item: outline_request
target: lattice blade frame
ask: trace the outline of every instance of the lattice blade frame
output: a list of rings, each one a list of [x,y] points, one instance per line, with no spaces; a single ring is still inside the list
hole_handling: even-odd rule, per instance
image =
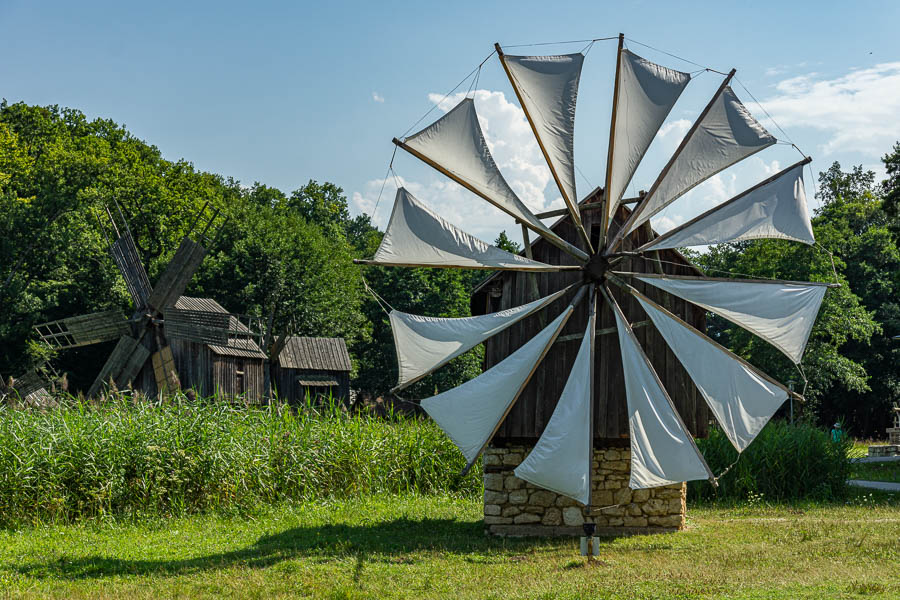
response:
[[[35,330],[45,343],[56,349],[63,349],[90,345],[117,339],[130,332],[128,321],[116,310],[100,312],[53,321],[35,326]]]

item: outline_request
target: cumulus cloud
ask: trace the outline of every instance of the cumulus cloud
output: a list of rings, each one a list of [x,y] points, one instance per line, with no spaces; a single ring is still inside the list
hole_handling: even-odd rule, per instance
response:
[[[809,127],[825,135],[817,150],[826,156],[847,152],[858,152],[871,157],[878,157],[900,137],[900,62],[890,62],[863,69],[856,69],[845,75],[828,79],[815,72],[785,79],[775,84],[776,94],[761,102],[777,123],[786,128]]]
[[[378,91],[373,91],[372,94],[372,98],[375,102],[380,103],[384,103],[384,97],[377,92]]]

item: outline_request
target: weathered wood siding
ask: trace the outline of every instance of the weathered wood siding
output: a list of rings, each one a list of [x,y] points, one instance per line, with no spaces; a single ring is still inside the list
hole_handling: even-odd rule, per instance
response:
[[[350,399],[350,375],[348,371],[312,370],[285,368],[275,365],[273,369],[273,382],[278,397],[292,404],[304,403],[307,393],[314,398],[318,395],[327,397],[329,393],[336,399]],[[338,382],[337,386],[324,387],[318,386],[312,387],[303,385],[299,382],[306,375],[326,375]]]
[[[557,342],[549,352],[496,434],[493,443],[534,443],[541,434],[555,408],[579,347],[580,338]],[[595,444],[601,445],[629,437],[623,373],[617,335],[612,332],[598,336],[596,343],[594,419]],[[707,436],[708,410],[689,377],[653,326],[638,326],[633,330],[673,400],[687,427],[696,436]],[[510,308],[549,294],[581,280],[583,274],[576,272],[540,273],[502,272],[472,297],[473,315]],[[486,341],[484,368],[490,368],[520,347],[561,312],[574,295],[574,290],[547,308]],[[614,270],[692,275],[697,273],[677,251],[659,251],[660,262],[630,257],[617,265]],[[702,331],[706,325],[705,312],[701,309],[640,282],[632,281],[634,287]],[[551,244],[539,240],[533,244],[533,259],[555,265],[575,265],[575,259]],[[635,325],[649,319],[635,300],[611,284],[610,289],[631,324]],[[583,334],[587,323],[589,303],[586,299],[580,304],[560,335]],[[585,249],[572,225],[567,218],[553,228],[563,238]],[[585,224],[595,241],[599,233],[600,210],[582,212]],[[615,328],[614,317],[609,307],[603,303],[598,316],[597,331]],[[623,243],[623,250],[631,250],[654,234],[646,224],[631,240]],[[620,208],[612,228],[620,227],[628,213],[627,209]]]

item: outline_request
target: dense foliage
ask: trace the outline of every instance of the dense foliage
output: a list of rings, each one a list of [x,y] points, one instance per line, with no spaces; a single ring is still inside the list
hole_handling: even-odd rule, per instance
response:
[[[478,467],[461,479],[458,474],[467,461],[432,421],[413,417],[376,418],[366,414],[348,415],[332,407],[295,411],[277,403],[262,409],[237,408],[219,402],[189,402],[182,396],[167,404],[133,402],[124,394],[100,405],[72,401],[61,408],[46,412],[14,410],[0,405],[0,525],[31,520],[62,521],[105,515],[154,514],[182,514],[208,510],[245,510],[264,502],[350,497],[381,493],[456,493],[474,495],[481,493],[481,473]]]
[[[791,425],[784,421],[771,421],[740,457],[725,434],[719,428],[712,428],[709,438],[698,440],[698,445],[713,473],[720,477],[717,490],[707,481],[689,482],[689,496],[695,499],[740,502],[750,500],[773,502],[788,502],[798,500],[834,500],[843,498],[847,492],[846,480],[850,473],[850,464],[846,458],[852,443],[849,439],[834,444],[827,432],[806,424]]]

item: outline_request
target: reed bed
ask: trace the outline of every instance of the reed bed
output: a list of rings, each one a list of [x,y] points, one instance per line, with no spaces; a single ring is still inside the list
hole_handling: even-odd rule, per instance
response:
[[[298,409],[280,403],[254,408],[208,400],[191,402],[182,396],[167,402],[136,401],[121,393],[101,403],[87,403],[70,397],[48,411],[20,410],[0,406],[0,525],[27,522],[69,522],[83,518],[142,514],[181,515],[210,510],[247,511],[262,503],[398,493],[477,495],[482,492],[480,467],[461,479],[458,474],[466,462],[450,441],[431,420],[402,415],[347,414],[334,401],[318,406],[310,402]]]
[[[829,433],[806,423],[790,424],[784,421],[770,421],[740,457],[723,432],[717,428],[711,429],[709,438],[698,440],[698,445],[714,474],[726,473],[718,480],[719,486],[715,489],[706,481],[689,482],[689,498],[707,501],[744,502],[789,502],[799,500],[832,501],[845,498],[848,491],[846,481],[850,475],[850,465],[847,456],[854,442],[848,439],[838,443],[832,442]]]

